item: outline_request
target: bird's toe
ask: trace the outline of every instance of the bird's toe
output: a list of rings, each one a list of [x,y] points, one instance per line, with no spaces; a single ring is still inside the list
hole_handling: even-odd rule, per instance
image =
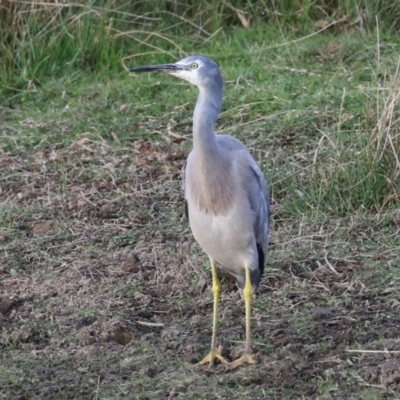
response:
[[[229,364],[229,369],[235,369],[240,366],[246,364],[255,364],[256,362],[250,353],[246,353],[241,356],[241,357]]]
[[[209,354],[202,360],[196,364],[194,365],[197,366],[203,366],[208,364],[211,367],[213,367],[216,359],[217,360],[219,361],[223,364],[228,364],[228,363],[222,355],[222,346],[219,346],[216,350],[211,350]]]

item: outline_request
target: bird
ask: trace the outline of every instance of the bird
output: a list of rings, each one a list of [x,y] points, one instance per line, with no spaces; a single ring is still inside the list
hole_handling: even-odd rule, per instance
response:
[[[267,183],[260,168],[245,145],[233,136],[215,133],[215,125],[222,106],[224,81],[219,67],[213,60],[201,55],[191,55],[175,63],[142,66],[129,69],[132,73],[161,72],[187,81],[198,88],[198,96],[193,115],[193,148],[189,154],[183,169],[182,185],[186,202],[186,212],[193,236],[210,260],[212,279],[213,310],[211,346],[210,352],[195,365],[213,367],[217,360],[233,370],[242,365],[255,363],[251,347],[251,305],[252,295],[259,285],[264,269],[264,264],[267,252],[270,221],[270,203]],[[217,345],[218,305],[220,293],[220,282],[218,274],[218,268],[233,276],[244,297],[246,337],[244,354],[230,363],[222,356],[222,346]]]

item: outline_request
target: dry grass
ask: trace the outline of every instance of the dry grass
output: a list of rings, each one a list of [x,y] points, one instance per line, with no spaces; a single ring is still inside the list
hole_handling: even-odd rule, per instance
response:
[[[155,6],[145,1],[136,2],[107,0],[92,3],[83,1],[63,3],[53,0],[46,1],[34,0],[3,0],[0,4],[1,35],[0,56],[5,61],[0,67],[0,83],[3,89],[14,93],[34,87],[48,77],[60,76],[68,70],[84,68],[90,71],[100,71],[105,68],[117,70],[120,59],[132,55],[136,57],[145,55],[155,57],[165,54],[172,58],[186,54],[180,38],[185,37],[185,42],[190,42],[192,47],[211,42],[216,36],[230,34],[232,27],[248,29],[254,25],[279,24],[281,31],[289,24],[289,29],[302,30],[309,34],[291,41],[304,40],[314,35],[310,30],[313,21],[315,30],[319,33],[329,29],[351,29],[364,35],[375,27],[376,21],[380,21],[381,26],[392,29],[398,25],[399,6],[388,0],[383,0],[378,3],[371,0],[365,0],[362,6],[355,0],[343,2],[320,1],[311,4],[307,1],[256,1],[250,2],[239,0],[230,2],[206,1],[192,1],[184,3],[173,0],[163,0]],[[273,44],[270,48],[287,44]]]
[[[377,104],[376,117],[377,115],[377,124],[372,133],[372,143],[376,146],[375,157],[379,156],[381,162],[381,158],[390,159],[389,163],[396,172],[390,179],[396,182],[399,177],[400,173],[399,150],[400,152],[400,131],[399,127],[400,119],[400,59],[399,59],[395,73],[393,77],[389,77],[389,83],[379,89],[386,92],[382,99],[383,104]],[[388,195],[387,202],[393,199],[398,201],[399,198],[394,187]]]
[[[254,305],[253,330],[258,365],[227,374],[222,366],[212,372],[191,369],[188,365],[202,356],[209,344],[211,303],[209,293],[210,280],[206,258],[194,242],[185,221],[178,177],[185,156],[179,143],[138,141],[134,147],[111,146],[94,135],[84,134],[67,147],[35,150],[27,157],[8,154],[2,160],[3,226],[1,241],[5,256],[0,266],[1,290],[0,312],[2,359],[2,396],[7,399],[22,395],[34,398],[116,398],[126,396],[141,399],[149,397],[208,398],[219,396],[250,399],[262,392],[265,397],[298,398],[298,394],[318,398],[334,393],[353,393],[353,398],[366,398],[368,389],[376,396],[394,395],[399,390],[397,377],[399,348],[397,295],[400,216],[399,212],[368,218],[342,218],[318,222],[281,218],[275,214],[267,272]],[[234,358],[243,340],[243,304],[233,282],[224,278],[221,311],[220,339],[224,345],[227,358]]]
[[[268,40],[264,30],[241,31],[218,47],[218,40],[210,44],[211,55],[226,51],[224,69],[227,80],[225,108],[218,125],[245,141],[264,169],[272,190],[273,223],[266,272],[254,303],[253,318],[254,351],[258,364],[232,372],[219,365],[213,371],[191,368],[209,349],[211,318],[210,274],[207,259],[194,241],[187,224],[180,184],[181,168],[190,147],[190,114],[195,95],[181,85],[165,82],[128,79],[108,70],[106,80],[80,72],[80,80],[72,73],[40,86],[37,81],[0,107],[4,117],[0,166],[0,350],[0,399],[100,398],[175,399],[333,398],[381,399],[399,396],[399,316],[400,214],[398,208],[398,71],[393,72],[391,61],[396,46],[378,41],[379,66],[374,85],[370,85],[370,57],[364,54],[369,38],[346,35],[323,39],[319,34],[293,43],[289,37],[271,53],[264,51],[276,43],[276,30]],[[226,359],[235,359],[244,340],[243,302],[232,280],[223,276],[219,337]],[[382,196],[369,196],[380,188]],[[85,22],[81,11],[77,24]]]

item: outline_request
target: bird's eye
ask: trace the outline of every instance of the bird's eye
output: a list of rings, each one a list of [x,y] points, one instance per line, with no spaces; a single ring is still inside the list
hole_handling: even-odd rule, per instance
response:
[[[193,69],[193,70],[198,68],[198,64],[196,63],[192,63],[191,65],[191,69]]]

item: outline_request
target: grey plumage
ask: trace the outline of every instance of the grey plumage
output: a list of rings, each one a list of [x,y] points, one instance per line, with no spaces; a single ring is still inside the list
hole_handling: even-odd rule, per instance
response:
[[[246,349],[244,357],[232,363],[234,367],[246,363],[254,363],[250,355],[250,292],[258,287],[264,267],[264,260],[267,253],[270,211],[267,185],[260,169],[248,150],[240,141],[230,135],[215,135],[214,127],[219,114],[223,96],[223,80],[219,69],[215,62],[203,56],[193,55],[173,64],[134,68],[132,72],[158,71],[168,73],[186,80],[198,87],[199,94],[193,116],[193,149],[189,155],[183,171],[183,187],[187,204],[187,209],[190,226],[196,240],[210,258],[213,273],[214,315],[213,337],[210,355],[205,358],[200,364],[208,363],[213,364],[215,358],[225,362],[216,346],[216,319],[217,307],[216,303],[219,293],[219,283],[215,268],[215,263],[222,269],[235,277],[239,287],[244,289],[246,305]],[[246,286],[246,272],[247,268],[251,282]]]
[[[184,173],[183,185],[188,206],[189,221],[194,237],[209,257],[214,259],[221,268],[235,277],[240,288],[244,288],[244,265],[247,263],[251,270],[252,285],[254,290],[258,287],[262,271],[259,265],[259,253],[257,244],[265,257],[268,245],[269,217],[269,204],[267,187],[263,176],[258,166],[244,145],[232,136],[222,135],[216,135],[216,144],[218,153],[212,157],[202,158],[204,154],[195,147],[189,155]]]

